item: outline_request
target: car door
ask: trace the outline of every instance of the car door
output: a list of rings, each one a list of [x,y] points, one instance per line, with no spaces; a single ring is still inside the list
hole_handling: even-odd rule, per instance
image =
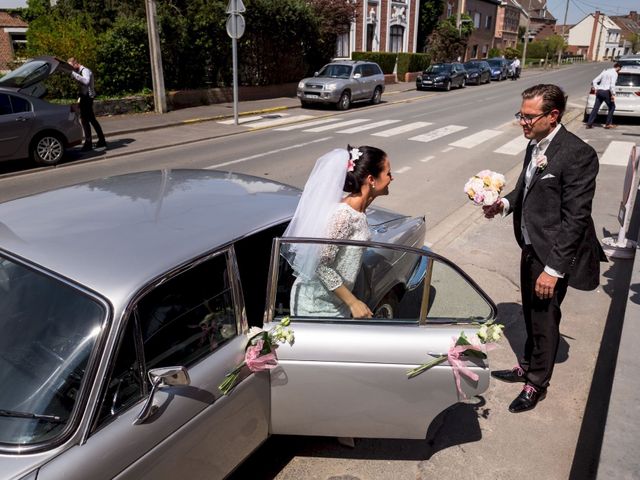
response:
[[[6,159],[22,157],[28,156],[28,144],[34,124],[34,115],[32,111],[30,103],[18,96],[4,93],[0,93],[0,159]]]
[[[477,381],[462,375],[458,392],[452,366],[445,362],[409,380],[407,371],[448,351],[462,331],[470,338],[483,322],[495,317],[497,308],[472,280],[452,263],[430,251],[401,246],[368,242],[297,239],[276,239],[271,270],[272,278],[265,316],[266,320],[275,322],[289,314],[296,341],[292,347],[285,345],[278,348],[279,365],[271,371],[271,433],[278,434],[424,439],[430,422],[443,410],[467,396],[479,395],[489,387],[489,369],[486,361],[466,359],[467,367],[477,375]],[[357,281],[372,282],[367,290],[374,292],[382,284],[393,293],[394,303],[392,317],[357,319],[340,317],[326,308],[326,301],[337,301],[337,297],[317,282],[296,278],[290,266],[279,253],[284,245],[316,245],[316,253],[328,249],[356,249],[362,254]],[[319,305],[317,314],[309,314],[309,297],[312,305]],[[373,312],[376,307],[368,297],[361,297]],[[307,311],[305,316],[290,313]],[[380,292],[370,297],[380,298]]]
[[[354,69],[352,87],[352,100],[361,100],[367,96],[367,83],[365,75],[364,65],[357,65]]]
[[[38,476],[39,480],[55,479],[76,480],[92,478],[127,479],[176,479],[188,474],[189,479],[221,479],[268,437],[269,380],[267,375],[243,375],[232,396],[222,396],[218,388],[227,373],[242,361],[246,342],[246,326],[233,246],[222,251],[169,274],[148,288],[133,302],[119,333],[112,339],[114,350],[94,412],[89,434],[84,441],[43,467]],[[186,367],[190,380],[189,385],[160,388],[151,396],[151,387],[147,374],[151,369],[178,365]],[[154,406],[148,419],[140,421],[139,416],[149,398]]]

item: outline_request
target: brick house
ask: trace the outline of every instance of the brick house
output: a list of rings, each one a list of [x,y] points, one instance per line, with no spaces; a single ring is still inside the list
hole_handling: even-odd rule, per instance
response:
[[[640,35],[640,18],[638,15],[637,11],[630,11],[628,15],[620,16],[610,16],[611,20],[619,27],[621,31],[620,49],[619,54],[626,55],[637,53],[633,51],[633,44],[632,35]]]
[[[352,51],[397,52],[416,52],[419,5],[418,0],[357,0],[356,7],[356,20],[352,23],[350,32],[339,37],[336,50],[336,58],[350,58]]]
[[[612,59],[621,54],[624,48],[620,47],[622,30],[612,19],[598,11],[594,13],[589,14],[570,29],[568,40],[568,49],[569,53],[577,55],[585,55],[587,60],[596,61],[601,61],[607,59]]]
[[[509,47],[516,48],[518,41],[518,31],[521,24],[521,17],[525,15],[522,6],[515,0],[505,0],[498,6],[497,13],[494,47],[504,49]]]
[[[20,50],[26,45],[26,33],[28,24],[15,14],[0,10],[0,72],[5,72],[11,69],[10,63],[16,59],[16,51],[19,55]]]
[[[470,16],[474,26],[474,30],[468,40],[464,55],[461,61],[466,61],[472,58],[487,58],[489,50],[494,47],[495,41],[496,22],[498,14],[498,7],[501,3],[501,0],[447,0],[444,5],[444,9],[441,19],[457,15],[458,9],[458,2],[461,1],[461,10]]]

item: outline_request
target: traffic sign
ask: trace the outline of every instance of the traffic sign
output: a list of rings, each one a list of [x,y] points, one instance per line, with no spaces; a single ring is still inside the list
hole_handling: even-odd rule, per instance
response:
[[[242,1],[243,0],[229,0],[229,1],[226,12],[228,14],[240,13],[244,13],[246,10],[245,6]]]
[[[230,38],[234,39],[238,39],[242,37],[245,31],[245,21],[243,16],[239,14],[233,14],[228,17],[226,24],[226,30]]]

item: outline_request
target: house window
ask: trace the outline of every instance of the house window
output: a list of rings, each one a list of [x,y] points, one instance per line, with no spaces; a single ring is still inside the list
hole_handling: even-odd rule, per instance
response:
[[[492,16],[487,16],[486,19],[485,28],[487,29],[491,29],[492,25]]]
[[[13,55],[18,58],[25,56],[25,51],[27,42],[26,35],[26,28],[11,27],[7,27],[3,29],[8,35],[10,42],[12,50]]]
[[[337,35],[336,46],[336,57],[343,58],[350,58],[350,50],[349,39],[350,35],[349,32]]]
[[[482,57],[485,58],[487,57],[488,50],[488,46],[486,43],[482,48]]]
[[[449,3],[447,3],[447,15],[446,13],[447,18],[452,16],[453,14],[453,4]]]
[[[481,14],[477,12],[475,12],[474,14],[473,12],[473,17],[474,27],[477,29],[479,29],[481,24]]]
[[[376,25],[372,23],[368,23],[367,26],[366,50],[367,51],[373,51],[373,45],[375,34]]]
[[[404,27],[396,25],[395,26],[391,26],[390,31],[390,52],[403,52],[403,47]]]
[[[478,45],[476,44],[472,46],[471,58],[477,58],[478,50]]]

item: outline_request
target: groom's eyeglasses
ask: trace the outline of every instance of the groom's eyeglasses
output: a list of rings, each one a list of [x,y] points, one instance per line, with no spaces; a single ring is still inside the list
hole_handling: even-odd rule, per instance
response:
[[[551,112],[549,111],[534,115],[527,115],[523,114],[520,112],[515,113],[515,117],[518,122],[522,121],[523,122],[528,126],[532,126],[538,118],[548,115]]]

